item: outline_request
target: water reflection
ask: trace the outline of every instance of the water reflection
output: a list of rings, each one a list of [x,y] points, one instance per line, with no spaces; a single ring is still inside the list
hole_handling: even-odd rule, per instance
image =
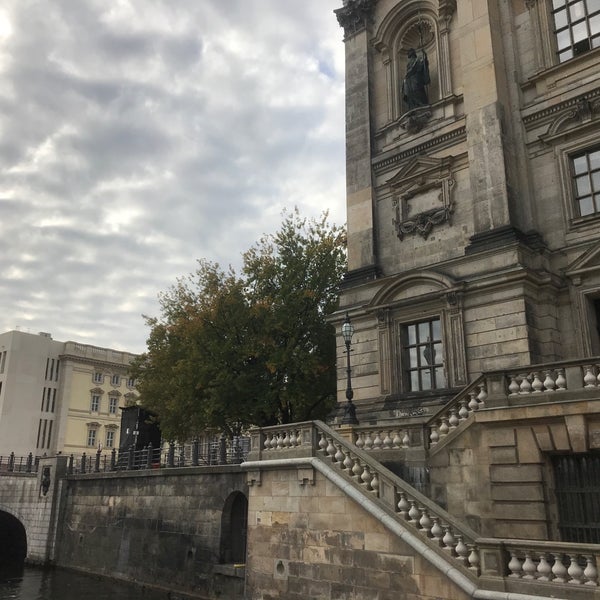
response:
[[[75,572],[58,569],[47,569],[28,567],[10,567],[0,567],[0,600],[80,600],[84,598],[88,600],[164,600],[178,598],[176,595],[139,586],[129,585]]]

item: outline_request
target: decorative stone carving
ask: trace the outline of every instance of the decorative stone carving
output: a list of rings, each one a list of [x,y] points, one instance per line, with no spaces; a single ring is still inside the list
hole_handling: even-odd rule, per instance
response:
[[[455,183],[450,169],[453,161],[452,157],[441,159],[435,159],[424,157],[417,157],[411,161],[393,178],[388,183],[395,192],[392,200],[396,215],[393,221],[398,236],[401,241],[406,234],[417,234],[426,239],[434,227],[446,223],[450,223],[454,207],[451,197],[451,192]]]
[[[353,35],[365,29],[367,24],[371,18],[372,10],[377,0],[346,0],[343,7],[334,11],[336,15],[339,24],[344,30],[346,37]]]
[[[600,113],[600,98],[590,99],[584,96],[577,99],[574,105],[560,113],[551,123],[546,133],[540,136],[540,139],[545,142],[550,142],[569,125],[583,124],[592,120],[596,113]]]

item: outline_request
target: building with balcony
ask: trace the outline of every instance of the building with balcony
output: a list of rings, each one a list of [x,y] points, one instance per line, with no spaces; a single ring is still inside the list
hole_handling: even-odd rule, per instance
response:
[[[54,341],[49,333],[32,334],[20,331],[11,331],[0,335],[0,455],[14,454],[23,457],[31,451],[35,457],[40,455],[96,453],[99,448],[108,450],[119,446],[121,408],[136,401],[135,383],[128,375],[128,367],[135,355],[130,353],[73,342]]]
[[[600,357],[600,4],[593,0],[459,0],[346,0],[336,13],[346,39],[346,94],[348,266],[336,325],[339,331],[346,314],[355,328],[351,348],[352,385],[358,425],[348,425],[353,441],[483,536],[600,543]],[[338,336],[339,408],[335,423],[343,428],[346,403],[346,346]]]

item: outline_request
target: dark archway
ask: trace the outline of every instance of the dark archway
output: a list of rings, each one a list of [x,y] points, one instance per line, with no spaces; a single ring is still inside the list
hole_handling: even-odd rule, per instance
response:
[[[248,508],[248,501],[245,495],[240,492],[234,492],[226,499],[224,507],[221,522],[221,532],[220,553],[221,563],[237,563],[241,564],[245,563],[246,557],[247,528]]]
[[[0,511],[0,538],[2,542],[0,545],[0,565],[14,567],[22,567],[27,555],[27,538],[25,529],[22,523],[14,516],[4,511]]]

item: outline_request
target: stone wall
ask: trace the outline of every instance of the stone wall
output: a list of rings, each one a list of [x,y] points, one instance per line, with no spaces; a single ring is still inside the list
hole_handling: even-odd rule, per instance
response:
[[[468,596],[353,500],[321,474],[309,468],[293,468],[274,471],[262,470],[259,483],[250,487],[247,574],[247,598],[258,600],[322,598],[351,598],[387,600],[464,600]]]
[[[243,568],[222,564],[226,557],[228,540],[221,539],[223,520],[229,517],[223,511],[232,503],[227,500],[237,493],[247,495],[244,477],[238,466],[160,470],[155,472],[96,474],[66,478],[63,485],[62,511],[57,537],[56,565],[62,566],[192,593],[209,598],[224,597],[233,599],[243,597]]]

